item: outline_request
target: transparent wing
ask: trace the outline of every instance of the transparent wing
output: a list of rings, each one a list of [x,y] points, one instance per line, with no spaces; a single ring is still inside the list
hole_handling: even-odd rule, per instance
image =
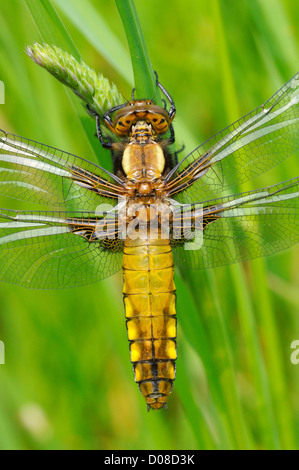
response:
[[[173,240],[175,263],[194,268],[208,268],[233,263],[271,254],[286,249],[299,241],[299,177],[277,185],[227,198],[211,200],[203,204],[196,204],[188,208],[175,209],[176,213],[173,224],[173,233],[179,233],[181,240]],[[184,237],[182,229],[184,222],[192,236],[183,243]]]
[[[204,143],[183,159],[167,176],[167,191],[170,196],[176,195],[177,199],[182,202],[188,202],[204,200],[217,195],[225,195],[223,192],[237,184],[247,181],[261,174],[286,158],[299,148],[299,72],[288,82],[264,104],[231,125]]]
[[[96,208],[101,202],[105,202],[109,198],[117,198],[122,189],[120,180],[102,168],[92,163],[68,153],[24,138],[8,134],[0,130],[0,194],[24,201],[50,205],[54,207],[63,207],[70,210],[91,210]]]
[[[77,214],[72,212],[35,212],[4,210],[0,210],[0,280],[31,288],[59,288],[79,286],[99,280],[114,274],[121,268],[122,260],[122,242],[114,236],[109,239],[109,235],[117,233],[117,227],[113,222],[113,216],[106,220],[105,236],[101,227],[102,216],[96,216],[91,212]]]

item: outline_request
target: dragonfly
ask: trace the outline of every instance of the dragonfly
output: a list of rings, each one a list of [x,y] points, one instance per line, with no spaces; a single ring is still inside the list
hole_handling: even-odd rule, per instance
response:
[[[205,269],[273,254],[299,242],[299,177],[257,190],[235,194],[236,185],[250,180],[268,170],[299,149],[299,72],[266,102],[205,142],[179,161],[172,145],[175,139],[173,124],[176,108],[170,95],[157,79],[156,85],[165,96],[163,108],[150,99],[132,100],[108,110],[101,117],[89,108],[96,120],[97,136],[103,147],[111,151],[114,172],[70,153],[1,131],[0,136],[0,192],[5,196],[45,206],[51,210],[28,211],[7,209],[0,209],[0,280],[31,288],[53,289],[79,286],[106,278],[122,269],[124,281],[123,295],[130,356],[136,381],[149,409],[165,409],[176,375],[176,290],[174,280],[174,266],[196,269]]]

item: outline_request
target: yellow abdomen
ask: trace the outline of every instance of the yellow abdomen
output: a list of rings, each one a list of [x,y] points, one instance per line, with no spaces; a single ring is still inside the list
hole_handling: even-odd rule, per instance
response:
[[[130,354],[136,380],[149,408],[159,409],[165,406],[175,378],[176,342],[176,313],[175,302],[176,298],[174,280],[173,256],[169,240],[160,239],[156,240],[131,239],[127,238],[124,244],[123,270],[124,276],[124,286],[123,290],[128,337],[130,344]]]

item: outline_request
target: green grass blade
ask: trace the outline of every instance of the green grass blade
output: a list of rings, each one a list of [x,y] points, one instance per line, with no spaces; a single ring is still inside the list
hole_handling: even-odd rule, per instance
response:
[[[66,30],[58,15],[49,0],[26,0],[27,7],[29,9],[37,27],[44,41],[49,44],[54,45],[70,52],[78,61],[80,57],[79,53],[70,36]]]
[[[156,86],[156,81],[153,68],[148,54],[139,19],[135,5],[133,0],[116,0],[116,4],[123,23],[127,38],[131,56],[133,68],[136,91],[136,96],[141,99],[152,97],[155,97],[156,104],[160,104],[156,97],[157,93]]]
[[[285,34],[280,33],[284,31],[291,31],[289,26],[290,22],[284,4],[279,0],[273,0],[270,2],[263,0],[247,0],[248,5],[252,13],[255,23],[260,35],[267,47],[268,51],[268,56],[275,60],[275,68],[280,71],[281,75],[287,78],[296,72],[297,69],[295,65],[298,57],[298,48],[293,35],[287,33]]]
[[[130,58],[126,49],[120,40],[115,35],[107,22],[101,15],[99,11],[93,6],[89,0],[58,0],[54,0],[55,4],[78,29],[90,43],[121,76],[132,86],[133,84],[133,78],[130,66]]]
[[[284,369],[281,353],[282,347],[277,326],[277,322],[273,314],[271,298],[268,286],[266,280],[266,262],[262,259],[258,259],[252,262],[254,282],[254,291],[256,295],[257,302],[256,302],[259,320],[261,340],[264,347],[265,361],[268,371],[268,378],[270,386],[270,391],[273,400],[274,414],[277,420],[279,437],[282,449],[297,449],[295,433],[290,406],[289,393],[286,386],[287,381],[286,372]]]
[[[206,417],[207,414],[203,407],[199,406],[194,397],[194,390],[188,385],[189,381],[189,375],[185,368],[187,361],[186,357],[187,341],[183,341],[181,336],[180,341],[179,352],[177,362],[177,367],[178,371],[175,386],[179,393],[181,398],[181,402],[189,424],[193,432],[194,438],[197,443],[197,448],[204,450],[207,449],[217,449],[217,443],[215,437],[211,431],[208,421]]]
[[[202,277],[194,270],[191,274],[183,270],[183,279],[188,287],[184,289],[183,283],[180,278],[175,281],[178,288],[178,310],[179,320],[183,327],[186,336],[199,355],[204,365],[210,391],[216,411],[212,419],[217,425],[217,433],[219,437],[218,447],[222,449],[251,449],[250,431],[246,427],[239,401],[239,394],[237,389],[231,356],[232,356],[223,319],[223,313],[220,304],[217,300],[218,294],[212,273],[208,273],[212,302],[208,316],[203,306],[203,300],[209,296],[208,292],[198,289],[198,285],[202,285]],[[180,312],[183,312],[186,302],[188,315],[180,316]],[[188,300],[191,294],[193,301]]]

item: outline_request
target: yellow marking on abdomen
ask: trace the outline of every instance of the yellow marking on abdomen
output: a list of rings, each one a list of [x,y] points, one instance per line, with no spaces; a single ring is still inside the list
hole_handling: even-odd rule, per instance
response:
[[[123,290],[128,337],[130,344],[130,357],[133,364],[135,380],[149,407],[156,409],[166,406],[167,399],[171,391],[173,382],[175,378],[176,342],[176,310],[175,303],[176,299],[174,277],[173,257],[169,240],[160,239],[156,240],[146,239],[134,239],[125,239],[123,262],[124,286]]]

